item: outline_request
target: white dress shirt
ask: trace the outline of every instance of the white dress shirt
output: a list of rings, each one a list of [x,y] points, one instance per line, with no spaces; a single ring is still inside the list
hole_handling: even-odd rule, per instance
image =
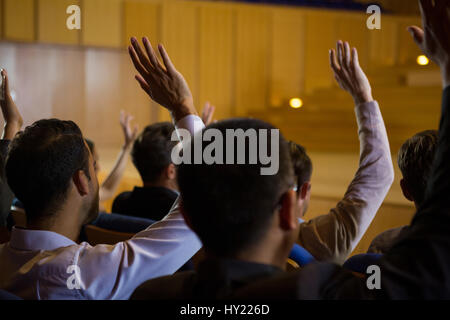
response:
[[[137,286],[145,281],[157,277],[172,274],[191,258],[202,246],[198,238],[187,226],[178,209],[178,198],[169,213],[163,220],[136,234],[132,239],[112,245],[102,245],[92,246],[85,242],[79,244],[57,233],[48,231],[13,228],[10,242],[0,245],[0,288],[8,291],[24,299],[128,299]],[[179,121],[177,127],[189,130],[194,134],[196,130],[201,130],[204,125],[198,116],[190,115]]]

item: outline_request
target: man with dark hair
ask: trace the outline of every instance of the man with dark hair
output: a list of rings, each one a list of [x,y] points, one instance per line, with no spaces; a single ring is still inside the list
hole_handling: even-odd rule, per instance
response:
[[[356,50],[350,51],[349,43],[338,42],[339,65],[331,51],[332,65],[339,83],[354,97],[362,149],[359,169],[343,200],[328,214],[301,224],[299,219],[306,209],[309,188],[304,188],[309,182],[311,167],[296,164],[297,168],[306,171],[294,173],[289,146],[281,135],[277,138],[272,133],[269,140],[277,142],[278,149],[265,145],[260,133],[277,130],[270,125],[258,120],[238,119],[223,121],[207,126],[183,152],[187,159],[179,164],[178,174],[181,202],[180,208],[187,222],[201,238],[207,258],[199,265],[197,272],[187,272],[151,281],[142,285],[135,293],[134,298],[224,297],[239,287],[264,277],[281,273],[285,267],[286,260],[300,232],[300,242],[319,259],[344,259],[363,235],[383,200],[393,180],[393,171],[386,131],[377,103],[371,98],[370,84],[359,66]],[[175,120],[178,114],[196,113],[187,83],[172,64],[163,47],[158,46],[166,68],[159,63],[147,38],[143,40],[147,55],[143,51],[134,37],[129,49],[132,60],[140,75],[135,78],[152,99],[169,109]],[[199,149],[195,143],[199,137],[223,137],[239,130],[249,136],[244,148],[239,149],[244,155],[227,148],[231,142],[226,140],[226,147],[213,149],[218,162],[198,163],[196,155],[208,153],[216,142],[204,145]],[[233,164],[236,157],[249,160],[254,146],[259,146],[259,156],[263,150],[271,150],[278,158],[278,170],[272,175],[262,175],[263,162],[252,162]],[[302,182],[300,195],[295,191],[297,180]],[[251,130],[260,132],[251,137]],[[302,148],[296,148],[298,152],[302,155]],[[351,60],[350,65],[343,63]]]
[[[99,186],[94,168],[95,164],[92,156],[79,128],[74,122],[50,119],[37,121],[18,134],[11,143],[6,164],[6,176],[12,190],[25,207],[27,218],[27,229],[13,227],[10,242],[0,245],[0,288],[26,299],[127,299],[139,284],[153,277],[170,274],[179,269],[201,246],[195,234],[189,230],[180,214],[171,211],[165,219],[136,234],[132,239],[112,245],[98,245],[93,247],[85,242],[76,244],[81,226],[97,218],[99,202]],[[184,119],[180,118],[182,128]]]
[[[401,147],[398,154],[397,162],[403,176],[400,182],[400,184],[404,197],[410,201],[414,202],[415,208],[418,209],[422,204],[424,200],[427,185],[431,172],[437,146],[438,134],[438,130],[428,130],[418,133],[406,141]],[[408,228],[408,226],[404,226],[387,230],[376,236],[369,247],[368,252],[373,253],[382,254],[387,252],[393,244],[395,240],[401,236]]]
[[[311,184],[312,168],[312,162],[306,151],[304,147],[291,141],[290,140],[289,145],[291,160],[293,167],[297,185],[297,191],[298,197],[302,197],[302,194],[307,194],[304,197],[304,202],[303,208],[302,217],[305,215],[309,205],[310,197]]]
[[[171,152],[177,142],[171,141],[172,134],[175,130],[174,125],[169,122],[162,122],[147,126],[134,142],[131,154],[133,163],[140,175],[143,183],[143,187],[135,187],[133,191],[129,192],[124,192],[117,196],[112,207],[112,212],[155,220],[159,220],[163,218],[172,206],[178,196],[176,178],[176,171],[171,159]]]

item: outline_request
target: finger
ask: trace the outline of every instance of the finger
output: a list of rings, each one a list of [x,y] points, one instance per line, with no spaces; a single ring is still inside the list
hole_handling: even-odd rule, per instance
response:
[[[342,68],[344,67],[343,58],[343,46],[342,41],[338,41],[337,44],[337,53],[338,61],[340,68]]]
[[[143,77],[147,77],[148,75],[148,71],[144,68],[140,62],[134,47],[130,46],[128,48],[129,54],[132,60],[133,64],[136,69]]]
[[[336,54],[335,50],[333,49],[332,49],[330,50],[329,51],[330,65],[335,74],[339,73],[340,69],[340,68],[337,61]]]
[[[131,40],[132,45],[138,57],[141,64],[147,71],[148,72],[152,72],[154,69],[150,62],[149,58],[145,55],[139,43],[136,38],[133,37]]]
[[[348,42],[345,42],[344,45],[344,62],[346,67],[348,68],[350,67],[351,57],[351,53],[350,46]]]
[[[360,68],[359,61],[358,53],[356,48],[354,48],[352,49],[352,53],[351,66],[355,69]]]
[[[121,110],[120,113],[119,119],[121,124],[123,125],[124,123],[124,110]]]
[[[148,38],[147,37],[143,37],[142,41],[143,41],[147,54],[149,57],[151,62],[155,69],[159,70],[160,71],[163,69],[161,64],[156,56],[155,51],[154,51],[150,42]]]
[[[147,83],[142,77],[143,76],[137,75],[136,74],[135,78],[138,82],[143,90],[147,93],[151,92],[150,91],[150,87]]]
[[[159,43],[158,48],[160,53],[163,60],[165,66],[167,70],[170,74],[172,74],[176,73],[176,69],[173,64],[163,45]]]
[[[412,26],[408,27],[408,30],[411,34],[413,38],[413,39],[420,48],[421,48],[424,40],[424,31],[420,28],[416,26]]]

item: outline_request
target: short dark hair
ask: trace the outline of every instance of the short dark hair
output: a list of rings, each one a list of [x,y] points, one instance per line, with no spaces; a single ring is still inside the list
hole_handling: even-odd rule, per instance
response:
[[[94,153],[95,145],[95,144],[91,139],[85,138],[85,141],[88,146],[91,153],[92,154]]]
[[[172,148],[176,145],[177,141],[171,141],[172,134],[175,129],[173,124],[169,122],[160,122],[147,126],[134,142],[131,154],[133,163],[138,171],[141,177],[144,182],[153,182],[158,179],[164,169],[172,163],[171,156]]]
[[[79,128],[73,121],[64,121],[56,119],[43,119],[25,128],[24,132],[19,132],[10,144],[5,167],[7,180],[11,189],[24,206],[29,222],[37,221],[52,216],[66,198],[70,181],[75,172],[82,169],[90,179],[88,163],[89,153]]]
[[[282,194],[294,185],[294,176],[287,142],[280,133],[278,141],[279,149],[279,170],[273,175],[261,175],[261,168],[265,167],[258,160],[257,164],[236,164],[237,151],[234,151],[235,164],[189,164],[183,163],[178,166],[177,178],[182,201],[183,208],[189,219],[193,229],[198,235],[201,240],[206,251],[222,257],[232,257],[260,240],[266,231],[268,227],[274,212],[280,203]],[[218,129],[225,138],[227,129],[241,129],[245,132],[250,129],[266,129],[269,135],[274,127],[266,122],[254,119],[230,119],[211,124],[206,129]],[[250,138],[245,138],[246,157],[248,158]],[[224,142],[223,158],[226,159],[227,151]],[[209,142],[203,142],[202,146],[203,150],[208,146]],[[194,141],[187,147],[192,150]],[[257,145],[261,139],[257,133]],[[272,152],[268,143],[268,155]]]
[[[308,156],[304,147],[292,141],[289,141],[289,146],[292,164],[297,181],[297,184],[299,188],[306,182],[311,181],[312,171],[312,162],[309,156]]]
[[[436,152],[438,137],[438,131],[434,130],[426,130],[415,135],[406,141],[401,147],[398,154],[397,162],[409,191],[414,201],[419,205],[423,202],[427,183],[431,173],[431,169]]]

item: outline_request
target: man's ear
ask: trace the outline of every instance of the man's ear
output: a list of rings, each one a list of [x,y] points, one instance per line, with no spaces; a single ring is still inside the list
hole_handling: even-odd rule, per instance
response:
[[[305,200],[308,196],[311,189],[311,184],[308,180],[308,182],[306,182],[301,185],[298,193],[300,198],[303,200]]]
[[[400,184],[402,191],[403,194],[407,200],[411,201],[415,202],[414,201],[413,197],[412,197],[406,182],[403,178],[400,180]]]
[[[280,227],[284,230],[288,231],[296,228],[298,224],[298,219],[296,213],[296,209],[295,205],[297,196],[296,192],[292,188],[282,195],[281,202],[281,207],[279,211]]]
[[[168,165],[165,170],[165,174],[168,179],[173,180],[176,178],[176,168],[174,164],[172,163]]]
[[[86,196],[89,192],[89,180],[83,170],[80,170],[76,171],[72,178],[74,184],[76,189],[81,196]]]
[[[179,208],[181,213],[188,227],[192,230],[195,230],[192,228],[192,224],[189,215],[185,212],[182,199],[180,197]]]

